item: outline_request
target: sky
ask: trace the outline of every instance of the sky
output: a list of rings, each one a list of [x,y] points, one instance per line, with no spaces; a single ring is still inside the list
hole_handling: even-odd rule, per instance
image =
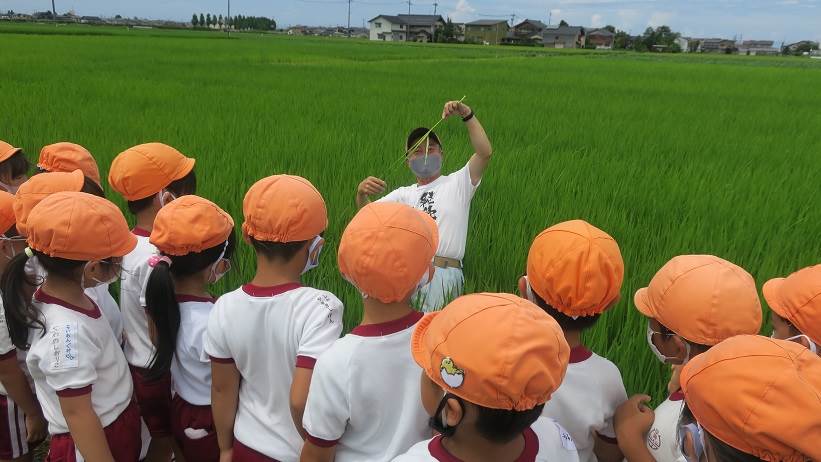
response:
[[[557,24],[562,18],[572,25],[599,27],[609,24],[638,35],[647,27],[665,24],[686,36],[771,40],[791,42],[806,39],[821,40],[821,0],[635,0],[629,1],[607,0],[411,0],[411,11],[416,14],[432,14],[435,7],[438,14],[451,17],[454,21],[465,22],[477,19],[510,19],[514,13],[516,22],[527,17]],[[125,16],[188,21],[194,12],[226,14],[228,0],[55,0],[58,13],[74,10],[78,15],[112,16],[119,14]],[[347,23],[348,0],[231,0],[231,14],[256,15],[273,17],[281,28],[298,24],[315,25],[343,25]],[[357,26],[380,14],[408,13],[408,0],[351,0],[351,24]],[[0,0],[0,12],[10,9],[20,12],[30,12],[51,9],[51,0]]]

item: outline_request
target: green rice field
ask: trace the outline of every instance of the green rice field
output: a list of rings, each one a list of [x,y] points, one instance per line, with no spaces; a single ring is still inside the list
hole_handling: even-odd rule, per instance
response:
[[[247,34],[227,38],[221,33],[0,24],[0,138],[24,147],[33,161],[41,146],[64,139],[84,145],[97,157],[104,172],[116,154],[135,144],[161,140],[198,159],[199,194],[223,206],[241,223],[241,199],[252,182],[274,173],[291,173],[309,178],[325,196],[331,218],[322,266],[309,275],[306,282],[337,294],[346,303],[346,330],[359,323],[361,299],[336,271],[335,251],[339,236],[355,212],[354,193],[359,181],[370,174],[384,178],[392,189],[414,181],[402,161],[404,137],[411,128],[435,123],[446,100],[465,97],[486,128],[496,152],[473,204],[465,265],[468,291],[515,291],[531,240],[541,230],[559,221],[582,217],[610,233],[619,242],[627,267],[621,301],[585,336],[590,348],[618,363],[629,392],[647,392],[660,400],[668,372],[647,349],[644,323],[632,304],[632,297],[670,257],[685,253],[712,253],[748,268],[758,282],[821,261],[821,61],[807,59],[643,54],[485,47],[399,44]],[[472,153],[465,129],[457,119],[441,124],[446,172],[460,168]],[[251,250],[244,245],[218,291],[230,290],[252,276]]]

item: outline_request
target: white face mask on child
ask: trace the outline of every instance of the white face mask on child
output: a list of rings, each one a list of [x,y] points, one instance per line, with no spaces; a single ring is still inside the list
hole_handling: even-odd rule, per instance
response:
[[[319,265],[319,259],[325,240],[320,236],[316,236],[310,245],[308,253],[308,258],[305,267],[302,272],[303,275],[309,271],[318,267]]]
[[[787,341],[793,341],[797,343],[799,339],[804,339],[808,344],[809,349],[812,353],[817,354],[818,352],[818,348],[816,344],[807,336],[803,334],[795,336],[785,339]]]
[[[658,332],[653,331],[648,322],[647,329],[647,342],[651,350],[654,354],[662,363],[669,364],[673,362],[678,359],[674,357],[669,357],[661,353],[659,349],[654,345],[652,338],[653,334],[657,334],[663,336],[671,336],[675,334],[665,334]],[[687,353],[684,359],[680,365],[684,365],[688,363],[690,358],[690,347],[689,343],[685,342]]]
[[[209,279],[209,284],[215,284],[231,269],[230,260],[224,258],[226,253],[229,243],[227,240],[224,245],[221,253],[216,262],[211,265]],[[226,261],[226,270],[220,273],[217,273],[217,267],[221,261]]]

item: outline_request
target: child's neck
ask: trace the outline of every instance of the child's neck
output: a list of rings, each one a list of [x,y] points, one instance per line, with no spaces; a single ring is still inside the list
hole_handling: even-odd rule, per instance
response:
[[[255,275],[250,284],[261,287],[271,287],[285,284],[301,282],[301,277],[302,267],[297,268],[293,261],[271,260],[257,254],[257,270]]]
[[[50,275],[45,278],[41,288],[46,294],[92,312],[94,305],[86,295],[78,280],[70,279],[55,275]]]
[[[444,438],[442,442],[447,451],[458,459],[463,461],[480,462],[512,462],[517,460],[525,449],[525,442],[524,437],[520,435],[510,442],[506,444],[500,444],[491,442],[477,434],[472,428],[463,428],[467,425],[461,425],[454,436],[448,438]]]
[[[364,312],[361,325],[381,324],[403,318],[414,311],[408,301],[393,303],[384,303],[372,298],[365,298],[363,301]]]
[[[139,228],[149,232],[151,232],[153,228],[153,224],[157,214],[159,210],[152,206],[147,209],[143,210],[139,212],[135,215],[136,220],[135,224],[135,228]]]
[[[581,331],[575,331],[569,330],[564,332],[565,337],[568,344],[571,349],[584,345],[581,340]]]
[[[191,275],[193,276],[179,278],[174,276],[174,285],[176,294],[181,295],[188,295],[202,297],[209,297],[211,296],[208,290],[208,285],[205,280],[201,275]],[[210,265],[209,268],[205,271],[210,271]]]

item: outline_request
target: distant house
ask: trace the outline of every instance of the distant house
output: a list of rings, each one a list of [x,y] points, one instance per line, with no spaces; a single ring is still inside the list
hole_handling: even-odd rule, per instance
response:
[[[512,28],[511,28],[507,35],[503,40],[503,44],[514,45],[541,45],[542,35],[543,32],[548,26],[542,22],[537,20],[526,19]]]
[[[409,15],[401,14],[396,16],[386,15],[381,15],[374,18],[369,21],[370,31],[370,40],[431,42],[434,38],[436,29],[444,27],[445,22],[441,15]]]
[[[96,16],[83,16],[80,18],[80,22],[85,24],[86,23],[101,23],[103,22],[101,18]]]
[[[543,46],[547,48],[583,48],[585,45],[585,32],[583,27],[573,26],[558,26],[556,27],[548,27],[543,31],[542,42]]]
[[[819,50],[819,43],[814,41],[806,40],[801,41],[785,45],[783,49],[786,52],[793,54],[799,53],[802,50],[808,53],[810,50]]]
[[[506,20],[490,20],[479,20],[465,24],[465,41],[475,43],[484,43],[492,45],[499,45],[509,32],[510,28]]]
[[[703,39],[700,44],[698,50],[699,52],[708,53],[732,53],[735,49],[735,41],[731,40],[711,38],[709,39]]]
[[[466,41],[466,23],[453,23],[456,41],[462,43]]]
[[[683,37],[677,37],[674,41],[674,43],[678,45],[683,53],[687,53],[691,51],[690,49],[691,43],[689,38]]]
[[[308,32],[308,27],[303,25],[297,25],[291,27],[287,29],[287,35],[294,36],[299,36],[306,35]]]
[[[753,56],[770,55],[771,56],[780,54],[780,50],[773,46],[774,42],[773,41],[751,40],[743,41],[738,48],[738,54]]]
[[[586,44],[595,46],[598,49],[612,49],[615,38],[615,34],[607,29],[592,29],[586,32],[585,37]]]

